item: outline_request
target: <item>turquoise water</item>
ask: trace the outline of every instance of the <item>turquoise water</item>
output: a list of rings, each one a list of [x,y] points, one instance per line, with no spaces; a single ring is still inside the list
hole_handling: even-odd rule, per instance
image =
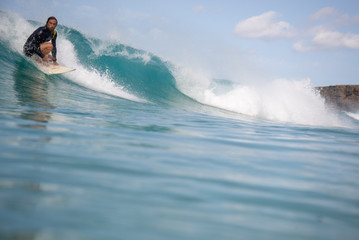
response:
[[[59,58],[63,64],[78,68],[75,72],[62,75],[46,76],[34,67],[18,50],[26,37],[37,25],[7,13],[1,12],[0,44],[0,239],[357,239],[359,232],[359,123],[356,113],[335,112],[327,108],[322,100],[308,85],[307,81],[280,80],[271,82],[265,87],[268,93],[258,86],[238,84],[229,80],[212,79],[208,81],[150,53],[121,44],[94,39],[66,26],[59,26]],[[13,21],[20,26],[11,32],[7,27],[7,23]]]

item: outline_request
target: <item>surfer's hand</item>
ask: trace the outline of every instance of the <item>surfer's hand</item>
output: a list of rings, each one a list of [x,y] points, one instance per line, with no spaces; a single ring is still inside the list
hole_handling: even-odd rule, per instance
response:
[[[44,56],[43,60],[44,62],[48,62],[48,61],[52,60],[51,56],[47,55],[45,56]]]

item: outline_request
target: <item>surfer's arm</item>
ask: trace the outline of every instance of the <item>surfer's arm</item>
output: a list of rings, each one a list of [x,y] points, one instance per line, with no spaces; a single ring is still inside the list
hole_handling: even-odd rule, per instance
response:
[[[57,59],[56,55],[57,55],[56,41],[57,37],[57,33],[55,33],[55,35],[52,39],[51,41],[53,46],[52,51],[52,59],[54,62],[55,63]]]

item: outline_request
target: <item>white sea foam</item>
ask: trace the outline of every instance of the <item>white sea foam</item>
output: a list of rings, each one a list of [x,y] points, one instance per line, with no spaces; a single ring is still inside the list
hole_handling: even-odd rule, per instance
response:
[[[211,79],[208,75],[199,73],[188,68],[176,68],[172,71],[176,79],[178,88],[185,94],[201,103],[238,113],[278,121],[289,122],[299,124],[327,126],[345,126],[336,113],[330,111],[326,106],[323,98],[315,92],[314,88],[311,84],[310,79],[298,80],[276,79],[260,84],[232,84],[231,88],[224,91],[220,91],[216,90],[221,86],[211,84]]]
[[[346,112],[347,115],[354,119],[359,120],[359,113]]]
[[[18,15],[14,13],[10,12],[0,13],[0,37],[3,41],[7,42],[10,48],[14,51],[22,54],[24,44],[28,36],[35,30],[33,26],[27,21]]]

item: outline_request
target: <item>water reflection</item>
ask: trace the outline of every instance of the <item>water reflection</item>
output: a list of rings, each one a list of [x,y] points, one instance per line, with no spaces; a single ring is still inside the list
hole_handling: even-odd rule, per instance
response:
[[[30,145],[38,149],[38,147],[42,148],[44,144],[51,140],[43,130],[46,130],[47,124],[51,118],[51,110],[55,108],[50,102],[48,96],[48,79],[25,59],[16,62],[13,74],[15,94],[20,112],[18,116],[22,119],[27,120],[28,124],[21,124],[20,127],[32,128],[41,130],[32,132],[31,139],[23,136],[20,141],[24,141],[22,145],[29,149],[29,140],[34,141],[41,144]],[[12,239],[29,240],[36,239],[41,229],[32,229],[28,227],[25,219],[31,222],[36,216],[36,210],[38,203],[35,199],[42,191],[41,183],[37,180],[32,180],[32,176],[39,174],[38,170],[32,162],[41,160],[36,155],[32,156],[25,156],[20,153],[18,161],[19,166],[33,166],[23,170],[19,174],[29,177],[24,181],[20,176],[18,179],[13,175],[14,181],[10,180],[3,187],[9,192],[8,199],[6,197],[1,205],[7,210],[10,220],[4,227],[9,230],[6,232],[0,232],[0,239]],[[13,198],[12,192],[16,192],[19,197]]]
[[[23,106],[20,116],[20,118],[27,120],[31,120],[37,123],[32,124],[24,125],[22,126],[40,129],[46,129],[46,124],[51,118],[51,113],[49,110],[55,108],[51,104],[48,99],[48,81],[45,75],[41,74],[37,69],[24,59],[16,63],[16,68],[13,75],[15,81],[14,88],[16,92],[16,96],[20,105]]]

